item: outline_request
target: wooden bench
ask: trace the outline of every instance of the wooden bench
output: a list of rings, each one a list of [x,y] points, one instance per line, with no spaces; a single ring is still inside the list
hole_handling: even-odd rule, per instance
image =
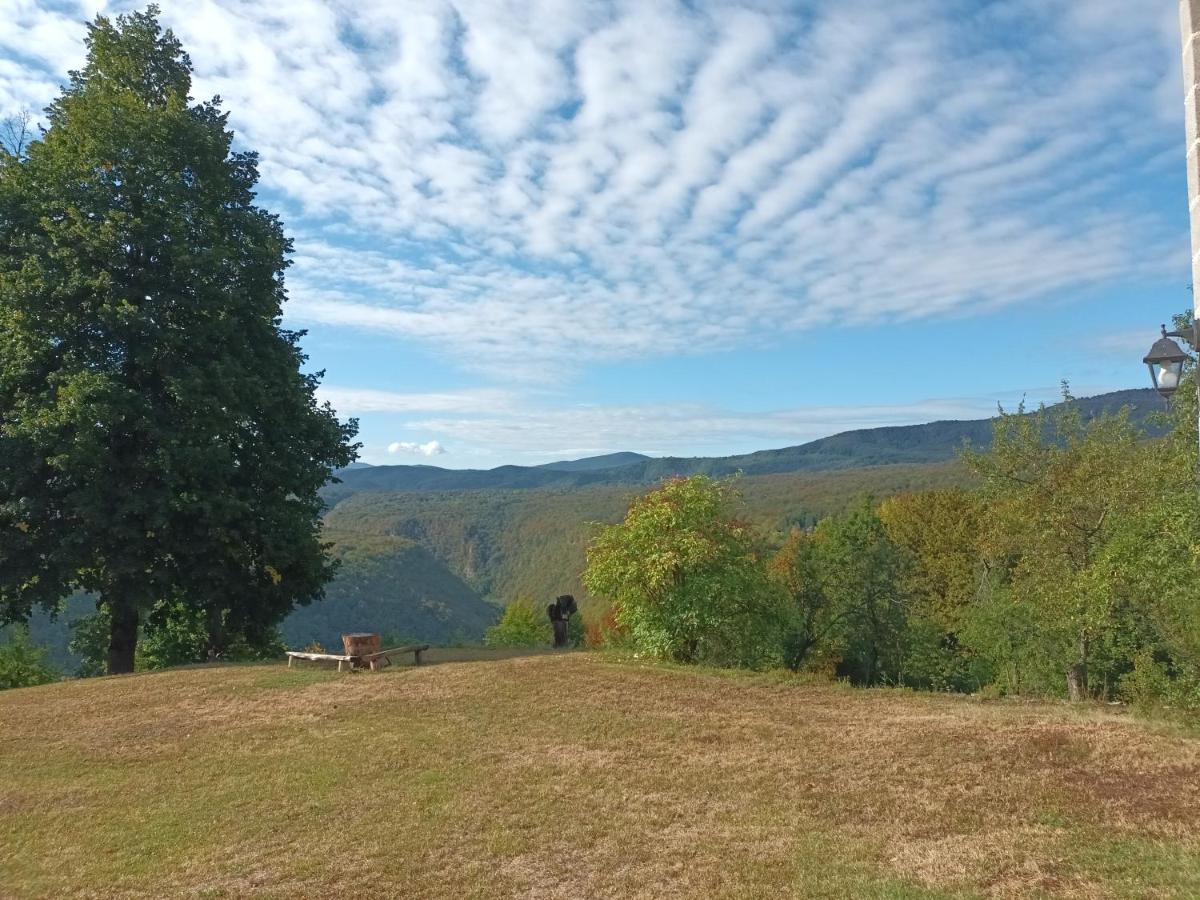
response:
[[[429,644],[423,645],[414,645],[389,649],[361,657],[361,662],[367,663],[372,671],[376,670],[378,663],[380,667],[385,664],[391,664],[391,655],[395,654],[412,652],[414,655],[415,665],[420,665],[422,652],[429,649]]]
[[[351,656],[322,653],[317,653],[302,651],[287,651],[288,663],[288,667],[291,668],[295,659],[303,659],[315,661],[337,661],[337,671],[343,671],[343,666],[347,664],[349,668],[353,668],[355,658]]]
[[[391,663],[391,655],[410,652],[414,654],[415,664],[419,665],[422,652],[429,649],[429,644],[393,648],[362,656],[354,656],[302,651],[287,651],[288,667],[291,668],[294,660],[299,659],[315,661],[335,661],[339,672],[343,671],[343,665],[352,670],[355,666],[367,665],[372,671]]]

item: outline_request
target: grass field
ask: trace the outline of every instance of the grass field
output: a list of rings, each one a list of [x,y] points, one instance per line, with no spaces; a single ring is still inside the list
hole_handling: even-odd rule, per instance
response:
[[[0,693],[0,896],[169,896],[653,897],[1200,896],[1200,738],[1104,711],[811,685],[765,676],[682,670],[569,654],[398,668],[373,675],[266,666],[202,668],[62,684]]]

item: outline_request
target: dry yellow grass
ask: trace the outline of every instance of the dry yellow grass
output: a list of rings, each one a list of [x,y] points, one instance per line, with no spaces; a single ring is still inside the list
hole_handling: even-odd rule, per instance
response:
[[[15,896],[194,896],[643,897],[1200,896],[1200,739],[1099,711],[802,684],[778,678],[640,666],[584,653],[397,669],[371,676],[257,666],[205,668],[61,684],[0,694],[0,894]]]

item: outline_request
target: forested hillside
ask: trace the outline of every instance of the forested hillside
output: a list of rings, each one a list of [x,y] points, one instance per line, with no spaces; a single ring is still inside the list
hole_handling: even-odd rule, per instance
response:
[[[933,463],[953,460],[964,445],[985,446],[991,442],[993,418],[865,429],[845,432],[797,446],[726,457],[673,457],[651,458],[628,452],[535,467],[503,466],[488,470],[455,470],[429,466],[372,466],[341,472],[341,483],[328,486],[323,493],[330,505],[360,491],[524,490],[542,488],[567,490],[599,485],[649,485],[671,476],[701,474],[719,477],[735,474],[758,475],[799,472],[821,472],[881,465]],[[1114,392],[1073,401],[1084,420],[1128,406],[1132,412],[1131,421],[1153,433],[1155,428],[1147,419],[1164,409],[1162,401],[1151,389]]]
[[[389,535],[417,542],[480,594],[503,603],[519,597],[550,598],[564,592],[586,596],[579,579],[585,563],[585,549],[594,531],[591,524],[618,522],[639,487],[603,485],[570,490],[488,490],[433,492],[360,492],[345,498],[327,514],[326,522],[334,534]],[[956,461],[923,465],[897,465],[819,473],[794,473],[744,477],[738,481],[748,519],[766,530],[782,533],[794,525],[808,525],[830,512],[840,510],[862,495],[886,496],[903,491],[927,489],[968,483],[969,475]]]
[[[352,594],[360,602],[373,591],[400,597],[388,586],[391,579],[405,580],[419,596],[437,596],[444,575],[456,576],[475,595],[502,605],[522,596],[540,601],[567,592],[588,600],[580,578],[595,524],[619,521],[633,495],[672,475],[702,473],[717,476],[742,475],[738,485],[747,518],[766,532],[782,535],[795,525],[809,526],[828,513],[840,511],[864,494],[882,498],[896,493],[968,484],[971,478],[955,457],[965,443],[983,447],[991,442],[993,419],[850,431],[801,446],[722,458],[651,458],[628,452],[535,467],[507,466],[485,471],[448,470],[430,466],[375,466],[342,473],[343,483],[327,487],[327,524],[338,543],[400,537],[424,550],[448,571],[436,574],[427,560],[406,570],[406,561],[415,562],[411,544],[389,562],[388,544],[375,544],[375,556],[350,553],[324,604],[296,616],[323,615],[332,624]],[[1133,408],[1132,420],[1143,425],[1163,404],[1151,390],[1129,390],[1074,401],[1084,419],[1125,406]],[[414,636],[436,640],[445,637],[447,625],[413,614]],[[464,614],[459,635],[477,638],[487,624],[476,614]],[[476,609],[460,590],[445,589],[449,609]]]
[[[373,631],[398,639],[414,639],[445,644],[457,641],[476,641],[496,617],[496,610],[423,547],[402,537],[331,532],[334,556],[342,563],[338,574],[326,590],[326,600],[295,609],[283,622],[280,629],[288,646],[304,646],[315,641],[328,648],[339,647],[342,632]]]

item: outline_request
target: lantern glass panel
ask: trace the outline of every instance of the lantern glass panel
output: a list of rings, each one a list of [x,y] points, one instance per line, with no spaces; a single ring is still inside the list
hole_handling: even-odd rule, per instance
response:
[[[1177,362],[1155,365],[1155,380],[1157,387],[1161,390],[1174,390],[1178,388],[1182,375],[1182,362]]]

